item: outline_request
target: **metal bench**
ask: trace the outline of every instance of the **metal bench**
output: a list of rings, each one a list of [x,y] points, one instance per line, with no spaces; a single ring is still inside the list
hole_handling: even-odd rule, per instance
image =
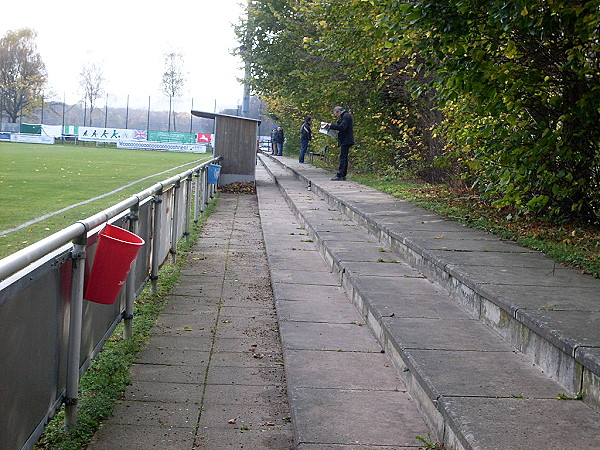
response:
[[[327,160],[328,146],[324,146],[321,150],[317,152],[311,151],[308,152],[310,162],[313,162],[314,157],[320,157],[324,160],[326,161]]]

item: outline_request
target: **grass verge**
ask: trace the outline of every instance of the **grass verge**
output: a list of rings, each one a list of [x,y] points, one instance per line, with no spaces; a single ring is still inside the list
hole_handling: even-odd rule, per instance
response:
[[[159,280],[157,293],[153,295],[149,285],[135,301],[135,317],[133,323],[133,335],[131,339],[123,339],[123,324],[118,326],[101,351],[96,357],[80,381],[79,392],[78,419],[76,427],[68,432],[64,431],[64,406],[51,420],[34,448],[39,450],[44,449],[82,449],[87,447],[93,438],[102,420],[109,418],[116,403],[120,399],[130,383],[129,370],[139,351],[143,348],[171,290],[179,278],[180,270],[185,263],[192,248],[200,235],[206,220],[214,210],[215,200],[209,206],[197,225],[190,230],[190,238],[188,242],[181,241],[178,247],[178,257],[176,263],[166,262],[159,272]]]

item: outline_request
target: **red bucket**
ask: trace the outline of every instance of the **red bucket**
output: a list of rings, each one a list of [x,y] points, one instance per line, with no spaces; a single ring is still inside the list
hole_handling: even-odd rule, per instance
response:
[[[144,244],[144,240],[135,234],[121,228],[109,224],[100,232],[94,260],[85,293],[84,298],[91,301],[103,304],[114,304],[126,280],[132,265],[139,251]]]

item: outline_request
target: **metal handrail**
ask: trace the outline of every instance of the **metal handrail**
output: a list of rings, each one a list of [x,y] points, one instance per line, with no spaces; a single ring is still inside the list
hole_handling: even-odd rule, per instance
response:
[[[20,271],[47,254],[67,244],[88,231],[104,223],[149,197],[159,193],[167,187],[176,183],[202,170],[208,165],[219,161],[223,157],[217,157],[188,170],[156,184],[138,193],[133,195],[117,204],[85,219],[79,221],[41,240],[18,251],[0,260],[0,282]]]

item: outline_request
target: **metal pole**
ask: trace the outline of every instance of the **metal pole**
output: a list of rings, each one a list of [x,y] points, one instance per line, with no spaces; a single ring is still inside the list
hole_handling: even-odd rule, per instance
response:
[[[194,224],[198,224],[199,220],[200,198],[199,199],[200,189],[200,170],[199,170],[195,172],[194,173],[195,182],[194,187]]]
[[[108,94],[109,96],[108,92],[106,95],[105,110],[105,115],[104,128],[108,127],[107,126],[108,107]]]
[[[207,170],[206,166],[202,168],[202,205],[201,212],[204,213],[205,209],[205,205],[209,204],[208,203],[208,195],[207,191],[208,187],[207,180]]]
[[[66,101],[65,94],[66,96],[65,92],[63,95],[63,100],[62,115],[62,119],[63,135],[65,132],[65,105]],[[84,124],[85,126],[85,123]]]
[[[190,114],[190,133],[194,132],[193,131],[193,114]],[[193,97],[191,100],[191,110],[195,109],[194,108],[193,103]]]
[[[192,199],[191,194],[192,174],[190,174],[186,180],[186,186],[185,184],[186,192],[185,225],[185,229],[184,234],[186,242],[189,242],[190,237],[191,217],[191,205]]]
[[[150,277],[152,288],[152,293],[157,294],[157,287],[158,273],[160,264],[159,257],[159,250],[161,242],[161,237],[160,230],[161,226],[162,206],[161,207],[163,193],[162,189],[155,195],[154,202],[154,215],[152,255],[151,273]]]
[[[151,96],[149,96],[148,103],[147,120],[147,133],[149,133],[150,129],[150,108]]]
[[[69,341],[67,361],[67,370],[65,408],[65,429],[70,430],[76,426],[77,422],[77,414],[78,392],[80,358],[82,326],[83,306],[83,295],[85,260],[86,256],[85,251],[85,247],[87,240],[87,234],[85,231],[80,237],[73,241],[72,257],[73,261],[73,271],[70,310]]]
[[[168,132],[172,131],[171,130],[171,121],[170,123],[171,118],[172,102],[172,96],[169,96],[169,107],[168,124]]]
[[[126,112],[125,125],[125,129],[129,128],[128,127],[128,123],[129,109],[129,95],[128,93],[127,98]]]
[[[131,265],[126,287],[126,300],[124,316],[124,339],[130,339],[133,335],[134,304],[136,296],[136,260],[135,258]],[[128,217],[129,221],[129,228],[132,233],[137,234],[139,226],[139,203],[130,208],[130,212]]]
[[[172,264],[176,262],[177,246],[178,237],[177,235],[177,231],[180,218],[179,197],[181,195],[180,188],[180,181],[177,181],[173,187],[174,191],[173,196],[173,208],[171,236],[171,246],[170,251],[172,260]]]

